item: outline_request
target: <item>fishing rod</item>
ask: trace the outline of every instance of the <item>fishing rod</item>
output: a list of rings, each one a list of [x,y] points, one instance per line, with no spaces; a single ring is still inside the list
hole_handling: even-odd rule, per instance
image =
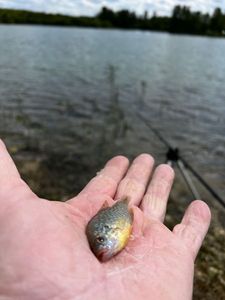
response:
[[[166,163],[172,166],[173,166],[174,163],[176,163],[178,168],[186,183],[194,199],[200,199],[200,196],[189,174],[182,161],[179,157],[179,150],[180,149],[176,148],[175,149],[169,148],[166,155],[167,158]]]
[[[146,120],[138,111],[138,115],[147,126],[158,138],[168,149],[167,154],[167,163],[171,165],[174,163],[177,163],[177,165],[192,194],[195,199],[200,199],[199,194],[196,189],[191,178],[188,173],[185,167],[191,172],[213,197],[225,208],[225,202],[219,195],[202,177],[180,154],[178,148],[174,148],[160,133],[157,129],[154,128],[148,120]]]

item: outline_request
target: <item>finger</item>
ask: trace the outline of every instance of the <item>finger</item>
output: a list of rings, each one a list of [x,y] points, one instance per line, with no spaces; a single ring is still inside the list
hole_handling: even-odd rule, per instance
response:
[[[20,176],[18,171],[14,163],[7,150],[5,145],[1,139],[0,140],[0,184],[2,185],[4,184],[5,185],[15,182],[15,180],[20,179]]]
[[[210,209],[205,202],[197,200],[190,204],[184,215],[182,222],[174,227],[173,232],[185,243],[192,253],[194,258],[195,259],[201,246],[208,229],[210,223],[211,217]]]
[[[70,211],[72,212],[73,216],[80,216],[83,220],[85,225],[94,215],[96,215],[99,210],[104,206],[102,205],[112,206],[115,202],[111,197],[104,194],[99,194],[97,195],[87,195],[74,197],[73,199],[66,201],[66,204],[70,205]]]
[[[123,177],[127,170],[129,163],[128,159],[125,157],[121,156],[117,156],[108,161],[104,168],[98,173],[96,177],[93,178],[81,192],[78,196],[68,201],[72,202],[78,198],[82,197],[89,198],[89,195],[94,196],[94,195],[103,194],[113,197],[116,191],[118,184]]]
[[[167,204],[168,199],[171,189],[174,178],[174,171],[170,166],[166,165],[161,165],[156,168],[152,179],[145,195],[142,202],[141,207],[145,215],[150,218],[163,222],[165,215]]]
[[[153,167],[154,161],[154,159],[148,154],[141,154],[134,160],[125,177],[120,183],[117,190],[116,199],[119,199],[126,196],[130,198],[130,202],[133,204],[138,205],[143,196],[144,193]]]

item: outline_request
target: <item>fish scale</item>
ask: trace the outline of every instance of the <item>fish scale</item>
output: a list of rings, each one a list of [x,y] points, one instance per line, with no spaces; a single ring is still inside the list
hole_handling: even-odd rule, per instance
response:
[[[131,233],[132,227],[133,216],[128,207],[128,201],[126,197],[125,199],[117,201],[112,207],[103,207],[89,222],[86,229],[86,232],[90,247],[93,252],[101,261],[105,261],[109,259],[113,256],[120,252],[126,245],[129,239]]]

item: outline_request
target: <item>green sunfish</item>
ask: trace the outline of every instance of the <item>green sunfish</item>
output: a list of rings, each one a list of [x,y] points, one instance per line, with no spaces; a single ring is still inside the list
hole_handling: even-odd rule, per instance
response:
[[[107,201],[100,210],[89,222],[86,229],[86,233],[89,243],[90,247],[97,258],[101,261],[107,261],[122,250],[126,245],[128,241],[131,234],[132,228],[133,216],[132,212],[128,209],[128,199],[126,198],[118,201],[111,207],[107,207]]]

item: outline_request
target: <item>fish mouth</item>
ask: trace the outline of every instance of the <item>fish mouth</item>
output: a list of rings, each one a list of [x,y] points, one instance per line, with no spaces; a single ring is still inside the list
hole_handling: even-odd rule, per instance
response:
[[[109,260],[113,255],[113,253],[108,249],[104,249],[100,250],[97,254],[98,259],[102,262],[105,262]]]

